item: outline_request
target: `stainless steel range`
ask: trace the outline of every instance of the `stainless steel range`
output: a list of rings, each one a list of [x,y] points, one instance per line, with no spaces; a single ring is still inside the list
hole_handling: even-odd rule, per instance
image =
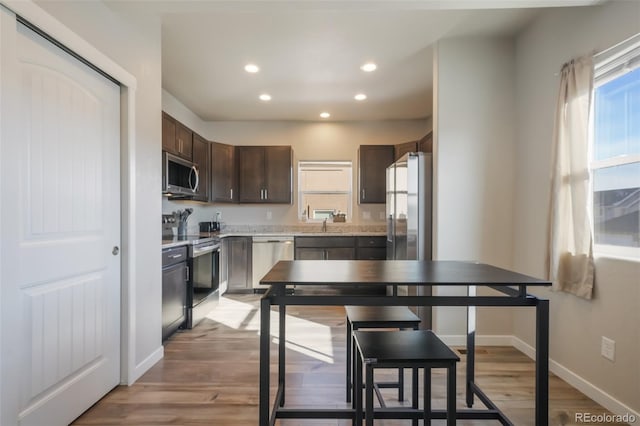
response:
[[[213,309],[217,306],[219,300],[220,268],[220,259],[221,241],[217,236],[182,235],[179,231],[176,236],[175,228],[184,228],[186,234],[186,221],[192,209],[185,209],[185,211],[178,211],[171,214],[163,214],[162,218],[163,226],[163,247],[187,245],[187,263],[188,275],[186,293],[185,320],[182,327],[190,329],[205,317]]]
[[[189,259],[189,278],[187,290],[187,307],[185,327],[190,329],[200,321],[213,309],[217,306],[219,297],[220,250],[221,246],[220,239],[216,237],[209,237],[194,239],[188,249]]]

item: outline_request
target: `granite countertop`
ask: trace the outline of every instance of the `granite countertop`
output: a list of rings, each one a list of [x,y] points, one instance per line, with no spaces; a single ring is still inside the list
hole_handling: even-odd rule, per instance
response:
[[[257,237],[310,236],[318,237],[359,236],[386,236],[386,230],[384,226],[376,225],[367,225],[363,226],[353,225],[341,225],[327,224],[328,228],[326,232],[322,232],[322,225],[311,225],[277,226],[232,226],[224,227],[222,231],[211,233],[203,233],[182,238],[162,239],[162,248],[169,248],[206,242],[206,238],[221,238],[237,236]]]

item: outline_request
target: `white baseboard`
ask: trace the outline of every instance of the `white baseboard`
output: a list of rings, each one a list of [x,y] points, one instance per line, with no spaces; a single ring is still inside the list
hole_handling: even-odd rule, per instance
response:
[[[146,372],[154,365],[163,358],[164,354],[164,348],[162,345],[158,348],[140,363],[136,365],[132,372],[130,379],[125,385],[131,385],[134,383]]]
[[[550,371],[569,384],[613,413],[613,414],[622,415],[628,414],[640,419],[640,412],[636,411],[586,380],[576,374],[562,365],[550,359],[549,364]],[[522,352],[530,358],[535,359],[536,350],[531,346],[522,340],[512,335],[512,346]]]

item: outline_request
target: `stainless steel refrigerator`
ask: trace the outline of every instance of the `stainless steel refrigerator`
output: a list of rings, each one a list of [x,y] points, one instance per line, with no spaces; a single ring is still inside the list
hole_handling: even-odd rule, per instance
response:
[[[432,183],[433,171],[431,154],[419,153],[408,153],[387,168],[386,175],[386,207],[387,229],[387,260],[432,260]],[[432,318],[431,307],[420,306],[412,308],[422,320],[421,329],[432,329]],[[422,286],[398,286],[399,295],[431,295],[431,287]]]

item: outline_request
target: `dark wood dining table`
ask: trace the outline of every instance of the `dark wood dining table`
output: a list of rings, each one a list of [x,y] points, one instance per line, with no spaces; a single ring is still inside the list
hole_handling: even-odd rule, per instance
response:
[[[535,309],[536,350],[535,361],[535,425],[548,426],[549,357],[549,300],[527,293],[527,287],[550,286],[551,282],[482,263],[457,261],[403,261],[295,260],[278,262],[262,279],[259,283],[270,286],[261,299],[260,314],[260,371],[259,426],[275,425],[276,419],[294,418],[307,419],[355,419],[355,410],[351,408],[287,408],[285,402],[286,368],[286,305],[312,305],[341,306],[348,305],[373,306],[462,306],[467,308],[467,339],[465,392],[467,408],[457,408],[456,419],[474,419],[497,420],[504,425],[513,424],[479,387],[475,380],[475,339],[476,307],[529,307]],[[465,286],[468,294],[460,296],[406,296],[394,291],[389,295],[373,295],[349,294],[350,289],[385,285],[395,289],[400,285],[415,286]],[[272,306],[278,306],[278,387],[272,406],[270,399],[270,339],[271,324],[270,315]],[[332,293],[305,294],[304,289],[309,286],[329,286],[334,289],[343,290]],[[390,418],[398,415],[397,410],[380,408],[375,410],[374,418]],[[496,295],[476,295],[479,285],[497,290]],[[445,410],[432,410],[432,419],[445,419]],[[483,403],[486,408],[473,408],[475,396]],[[407,411],[406,418],[414,418],[418,414]],[[286,288],[295,284],[295,291]]]

